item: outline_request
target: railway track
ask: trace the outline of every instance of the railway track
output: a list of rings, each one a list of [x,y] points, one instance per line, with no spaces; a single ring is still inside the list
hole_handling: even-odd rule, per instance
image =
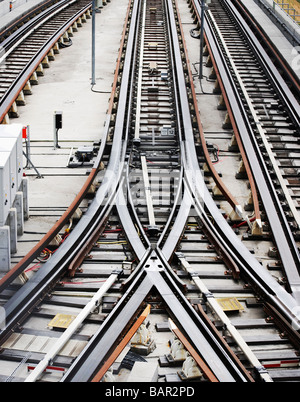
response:
[[[204,152],[199,152],[201,129],[199,125],[194,87],[177,4],[171,0],[130,1],[125,23],[106,126],[106,135],[102,140],[92,173],[80,195],[51,232],[0,281],[0,298],[5,320],[0,332],[1,354],[0,373],[2,381],[60,381],[64,382],[135,381],[151,381],[238,382],[299,380],[299,323],[297,319],[297,300],[293,296],[294,285],[285,288],[272,277],[235,234],[210,194],[200,168]],[[49,242],[63,227],[81,201],[91,183],[96,177],[99,187],[89,207],[58,248],[49,248]],[[29,280],[21,286],[15,279],[25,271]],[[231,195],[226,198],[230,204],[239,211],[238,205]]]
[[[240,96],[248,115],[252,133],[255,137],[253,156],[250,156],[250,145],[246,138],[242,139],[244,147],[247,151],[249,162],[256,178],[257,185],[275,240],[283,265],[286,269],[286,276],[290,278],[290,284],[297,299],[299,256],[299,251],[295,242],[298,238],[299,221],[299,214],[297,198],[297,179],[292,178],[294,171],[292,166],[297,162],[287,149],[289,139],[293,144],[293,152],[297,147],[297,133],[299,126],[299,104],[290,91],[275,68],[265,71],[269,59],[250,30],[242,32],[241,25],[236,25],[232,32],[223,30],[238,11],[225,5],[220,8],[220,3],[214,3],[207,17],[212,25],[227,60],[227,65],[236,81],[236,86],[240,92]],[[265,162],[269,170],[266,168],[264,183],[260,182],[255,167],[254,152],[261,155],[259,163]],[[283,161],[289,160],[291,176],[288,176],[287,165]],[[291,261],[284,261],[291,250]],[[263,195],[263,188],[268,188],[267,194]],[[229,44],[228,38],[234,38],[234,42]],[[262,58],[261,53],[264,57],[262,62],[257,62]],[[270,195],[272,196],[274,202],[271,202]],[[285,211],[282,207],[284,201]],[[239,17],[234,21],[240,21]],[[293,190],[293,182],[296,186]],[[286,245],[282,239],[286,239]],[[282,88],[281,93],[278,88]]]
[[[38,84],[38,76],[44,75],[44,69],[49,67],[50,61],[55,59],[55,54],[59,53],[59,49],[70,45],[72,41],[73,32],[77,31],[79,26],[90,17],[90,13],[91,3],[86,1],[62,1],[49,6],[43,11],[37,13],[37,15],[27,21],[25,16],[20,28],[14,28],[14,32],[5,38],[5,30],[2,34],[3,39],[1,42],[2,49],[1,58],[1,80],[0,84],[1,108],[0,117],[1,123],[9,123],[9,117],[18,117],[18,106],[26,104],[25,96],[32,94],[32,86]]]

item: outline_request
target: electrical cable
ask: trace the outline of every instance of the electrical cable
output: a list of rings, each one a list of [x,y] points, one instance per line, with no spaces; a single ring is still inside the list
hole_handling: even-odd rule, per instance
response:
[[[69,37],[68,39],[68,43],[63,42],[59,42],[59,47],[62,48],[67,48],[73,45],[73,43],[71,39]]]
[[[98,91],[93,89],[95,85],[96,84],[92,84],[91,87],[91,91],[97,93],[105,94],[109,94],[112,92],[106,91]]]
[[[205,92],[202,85],[202,79],[199,78],[199,82],[202,93],[206,95],[214,95],[216,94],[212,92],[212,93]],[[196,72],[195,74],[192,74],[193,78],[195,77],[199,77],[199,72],[196,67],[196,65],[201,64],[198,62],[196,63],[192,63],[193,66]],[[214,82],[214,80],[208,79],[210,78],[204,75],[203,74],[203,78],[206,78],[206,81],[209,82]]]
[[[190,36],[195,39],[200,39],[200,31],[196,28],[194,28],[190,30]],[[198,33],[199,34],[195,34],[196,30]]]

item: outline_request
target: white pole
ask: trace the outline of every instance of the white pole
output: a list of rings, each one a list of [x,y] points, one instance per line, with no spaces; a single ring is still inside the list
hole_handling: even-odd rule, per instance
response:
[[[114,283],[118,277],[119,273],[115,273],[110,275],[110,276],[107,280],[84,308],[70,325],[64,332],[43,359],[35,368],[25,380],[25,382],[35,382],[54,358],[65,345],[76,331],[89,314],[95,309],[103,296]]]

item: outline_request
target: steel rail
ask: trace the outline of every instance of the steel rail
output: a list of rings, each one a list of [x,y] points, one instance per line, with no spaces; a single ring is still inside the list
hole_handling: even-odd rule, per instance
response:
[[[0,281],[0,292],[2,291],[27,268],[30,263],[34,260],[62,229],[71,218],[87,193],[94,181],[100,168],[106,145],[109,132],[110,122],[113,111],[114,98],[118,84],[118,78],[120,71],[125,38],[125,34],[130,16],[130,2],[129,4],[125,20],[123,32],[117,62],[112,89],[105,125],[102,136],[100,149],[99,151],[93,167],[88,177],[80,191],[73,201],[60,218],[50,230],[21,261],[4,276]]]
[[[101,230],[114,206],[120,184],[125,161],[129,122],[125,118],[126,104],[128,99],[128,95],[131,91],[130,87],[132,80],[133,72],[131,66],[134,59],[134,50],[136,46],[135,32],[136,26],[132,23],[128,38],[127,50],[125,59],[122,83],[120,89],[120,106],[116,121],[111,156],[101,185],[91,205],[67,239],[56,252],[51,259],[44,264],[42,269],[37,272],[32,279],[22,286],[10,300],[3,306],[6,316],[6,327],[0,333],[0,340],[5,339],[13,329],[17,322],[25,318],[28,313],[43,297],[52,286],[55,281],[64,273],[69,265],[77,255],[89,242],[90,237],[97,231]],[[132,18],[135,22],[134,16],[137,15],[138,7],[134,7]]]
[[[293,88],[290,88],[298,99],[300,99],[300,86],[299,79],[294,70],[290,67],[276,48],[261,26],[254,19],[251,14],[246,8],[240,0],[233,0],[232,2],[240,11],[243,16],[247,18],[253,29],[254,34],[258,37],[260,41],[262,40],[264,44],[264,48],[266,44],[268,48],[268,53],[272,54],[272,59],[276,59],[276,64],[280,67],[277,69],[282,69],[282,74],[284,75],[285,81],[288,80],[292,83]]]
[[[25,380],[25,382],[34,382],[38,380],[38,379],[46,368],[53,360],[59,352],[65,345],[71,337],[78,329],[79,327],[88,316],[88,315],[92,313],[100,302],[106,292],[108,291],[118,278],[122,272],[112,272],[109,277],[92,298],[77,316],[71,324],[64,332],[51,348],[50,350],[39,363]]]
[[[221,53],[221,57],[224,68],[224,73],[227,72],[235,97],[230,100],[234,104],[236,98],[237,104],[234,109],[236,119],[239,120],[239,128],[242,138],[251,166],[261,198],[265,208],[272,231],[282,262],[285,271],[288,279],[290,290],[298,302],[300,301],[300,279],[299,275],[300,257],[296,244],[277,194],[267,169],[264,158],[261,153],[247,115],[242,106],[242,101],[232,81],[231,75],[229,75],[228,68]],[[210,29],[210,34],[213,35],[211,24],[207,15],[207,30]],[[269,66],[271,62],[265,54],[266,62],[269,60]],[[221,52],[217,43],[218,52]],[[287,89],[284,84],[283,88]]]
[[[247,381],[251,380],[213,331],[210,323],[196,312],[187,300],[178,284],[164,255],[158,247],[154,250],[144,248],[135,230],[132,247],[141,260],[133,275],[123,296],[86,347],[74,362],[63,378],[62,382],[75,381],[91,381],[107,360],[118,343],[121,334],[126,333],[126,329],[144,307],[148,294],[152,291],[157,292],[166,304],[169,313],[189,339],[190,344],[219,381]],[[122,187],[122,178],[126,170],[126,161],[129,125],[128,115],[130,111],[127,105],[131,103],[134,71],[133,66],[136,56],[137,40],[134,35],[137,30],[141,2],[135,1],[132,13],[132,23],[129,30],[127,51],[124,66],[124,72],[120,92],[120,104],[117,115],[110,161],[102,183],[92,204],[87,213],[55,255],[34,277],[34,281],[26,284],[16,295],[22,310],[21,299],[25,293],[31,297],[34,291],[38,291],[33,302],[25,305],[21,315],[13,315],[17,310],[14,300],[7,303],[14,304],[14,312],[11,305],[11,316],[22,321],[25,310],[29,311],[52,285],[53,275],[58,278],[65,270],[79,250],[91,241],[90,236],[102,228],[115,202],[124,207],[123,193],[119,193]],[[245,247],[244,249],[212,200],[206,187],[198,165],[184,76],[172,0],[164,0],[168,11],[168,24],[173,39],[174,77],[176,81],[176,93],[181,101],[177,100],[178,124],[183,134],[181,145],[185,178],[184,186],[192,194],[197,213],[210,229],[212,233],[228,252],[231,258],[241,266],[237,253],[243,254],[242,264],[246,265],[248,260],[256,266],[249,276],[255,277],[254,283],[259,283],[259,277],[272,279],[265,271]],[[281,310],[288,319],[294,299],[275,282],[271,282],[264,295],[274,305],[282,303]],[[46,266],[52,276],[42,290],[37,282],[44,279]],[[132,221],[124,227],[130,241],[129,231],[134,231],[134,222]],[[129,210],[123,207],[122,220],[132,219]],[[214,212],[215,224],[207,216]],[[13,328],[12,319],[9,323],[9,331]],[[233,245],[228,240],[232,241]]]
[[[127,163],[126,184],[123,195],[121,189],[119,193],[120,205],[117,201],[117,207],[120,219],[126,236],[134,254],[138,256],[138,261],[140,261],[149,253],[153,246],[148,238],[145,234],[143,227],[137,216],[131,190],[130,192],[129,173],[129,163]],[[182,186],[183,170],[181,167],[180,179],[180,183],[175,196],[174,203],[166,224],[156,244],[156,248],[159,248],[163,242],[165,237],[167,237],[166,243],[169,243],[169,239],[172,234],[167,235],[168,231],[176,213],[177,207],[179,205],[180,201]],[[134,103],[139,103],[141,100],[141,58],[143,57],[143,53],[141,50],[138,71],[139,69],[138,77],[139,87],[137,93],[137,99]],[[136,232],[133,228],[133,223],[129,218],[129,214],[132,216],[136,226],[139,230],[139,234],[145,247],[142,248]],[[142,35],[144,35],[145,29],[145,18],[146,4],[145,2],[143,7],[142,30]],[[188,207],[184,212],[183,209],[184,205],[181,205],[178,215],[184,217],[189,209]],[[139,130],[140,120],[139,112],[136,117],[135,130]],[[182,288],[184,288],[184,284],[177,279],[170,268],[169,272]],[[175,244],[179,242],[180,234],[177,233],[171,242],[172,244],[176,237]],[[171,249],[169,247],[169,258],[171,258],[174,250],[171,245]],[[137,136],[135,131],[135,133],[133,142],[136,143]],[[127,280],[125,286],[129,286],[130,280]],[[132,278],[136,275],[137,270],[133,273]],[[125,198],[127,198],[127,206],[125,206]],[[139,46],[143,46],[143,42],[141,42]],[[180,139],[182,134],[178,133]],[[184,228],[181,226],[181,233]],[[131,150],[131,159],[133,153]]]
[[[250,29],[239,23],[240,28],[244,33],[246,37],[250,39],[249,41],[255,47],[255,51],[258,56],[260,63],[267,72],[273,83],[276,93],[278,93],[280,98],[283,99],[284,103],[287,107],[286,109],[290,116],[296,127],[300,127],[300,107],[299,103],[292,93],[288,85],[274,66],[266,52]],[[298,227],[300,230],[300,215],[292,199],[286,186],[281,173],[269,144],[266,138],[266,136],[253,107],[250,100],[245,96],[248,104],[262,139],[269,158],[272,162],[273,168],[279,181],[285,196]],[[240,21],[241,15],[234,6],[230,3],[230,6],[238,22]],[[241,84],[242,89],[245,95],[246,91]],[[237,72],[236,74],[239,80],[242,81],[239,77]],[[298,83],[298,88],[300,92],[300,87]],[[229,3],[225,3],[228,7]]]
[[[93,378],[91,382],[100,382],[105,374],[126,346],[137,331],[141,324],[143,323],[150,313],[151,307],[150,303],[143,312],[137,319],[126,335],[122,340],[117,346],[115,350],[106,361],[101,368]]]
[[[261,378],[262,381],[267,382],[273,382],[270,374],[266,371],[257,358],[253,352],[244,340],[239,332],[233,324],[213,295],[206,286],[197,273],[195,273],[190,265],[184,256],[179,255],[178,257],[181,265],[187,273],[188,272],[195,284],[199,289],[202,295],[206,298],[207,303],[219,318],[236,343],[245,355],[250,363],[256,370]]]
[[[246,101],[253,118],[253,122],[256,126],[262,140],[264,147],[271,162],[274,170],[286,199],[295,221],[297,224],[298,228],[300,228],[300,216],[296,207],[289,193],[288,189],[278,166],[274,155],[270,145],[267,139],[267,134],[263,128],[261,123],[259,119],[258,113],[256,112],[254,104],[252,104],[251,99],[248,94],[247,90],[240,75],[237,67],[234,62],[232,58],[229,57],[229,61],[242,92],[245,100]],[[230,52],[223,37],[221,33],[215,23],[215,27],[218,36],[222,44],[225,53],[229,56]],[[210,17],[213,18],[213,16]]]
[[[137,268],[139,274],[126,292],[113,311],[76,360],[62,379],[62,382],[86,382],[91,381],[117,345],[120,335],[125,329],[129,322],[137,315],[149,293],[155,289],[160,294],[167,306],[169,312],[175,321],[179,323],[197,351],[203,358],[219,381],[227,382],[238,381],[247,381],[243,375],[231,365],[232,361],[230,356],[226,352],[219,341],[210,339],[212,335],[211,329],[208,324],[201,320],[185,297],[164,268],[163,262],[157,254],[153,251],[141,270]]]
[[[300,343],[300,321],[298,315],[298,303],[262,266],[237,237],[214,204],[208,191],[200,185],[195,187],[188,179],[185,184],[193,195],[194,206],[201,222],[208,228],[215,242],[217,241],[228,254],[232,260],[239,268],[241,273],[250,281],[252,285],[264,300],[268,301],[285,319],[289,326],[290,330],[298,341],[298,346]],[[205,200],[205,206],[203,206],[203,196]],[[211,220],[212,216],[213,222]]]
[[[252,132],[251,125],[245,112],[242,106],[242,102],[238,94],[231,75],[229,71],[222,52],[213,33],[213,29],[207,15],[206,16],[206,34],[211,47],[224,84],[230,100],[234,115],[243,143],[245,149],[247,149],[247,154],[255,180],[265,208],[272,230],[273,236],[281,257],[283,265],[290,283],[290,291],[299,303],[300,297],[300,281],[298,267],[299,269],[299,254],[292,234],[283,210],[266,167],[265,162],[261,154],[257,143]],[[199,3],[195,3],[197,7],[200,7]]]
[[[171,224],[176,214],[177,206],[179,205],[180,201],[182,187],[183,169],[181,168],[179,185],[177,190],[172,209],[164,228],[157,241],[155,246],[151,244],[150,240],[145,234],[143,226],[139,220],[134,206],[134,202],[132,194],[130,190],[129,175],[130,175],[129,168],[130,162],[127,163],[126,178],[126,185],[122,194],[122,189],[120,189],[117,204],[117,208],[124,232],[126,238],[131,246],[132,252],[136,255],[139,262],[147,256],[154,247],[159,248],[167,236],[166,244],[178,243],[180,239],[180,233],[177,233],[174,237],[173,230],[168,236],[167,234]],[[180,210],[177,215],[181,217],[181,222],[184,222],[183,227],[180,226],[181,235],[184,228],[185,221],[182,218],[186,215],[187,210],[189,213],[189,208],[183,209],[184,205],[181,205]],[[184,283],[177,278],[169,267],[169,273],[182,289],[186,289]],[[124,289],[128,286],[139,270],[137,268],[128,280],[123,285]],[[145,12],[145,6],[143,12],[143,19],[142,34],[144,34]],[[171,244],[171,249],[169,246],[169,259],[172,255],[174,250]],[[140,91],[137,91],[139,97],[135,100],[135,104],[141,100]],[[139,237],[138,239],[136,230],[134,230],[134,226],[139,229]],[[133,150],[131,150],[131,154],[129,160],[133,158]],[[132,142],[136,143],[136,133]],[[139,81],[141,86],[141,78],[139,72]],[[139,122],[136,122],[135,127],[139,126]],[[139,60],[139,71],[141,64],[141,60]],[[140,59],[142,56],[143,52],[140,52]],[[170,235],[172,238],[171,242],[169,241]],[[181,138],[180,132],[178,134],[179,138]],[[125,199],[127,199],[127,206],[126,203]],[[143,247],[141,241],[142,239]]]
[[[165,243],[162,248],[160,240],[156,246],[161,249],[164,256],[169,261],[176,251],[176,247],[183,232],[188,218],[191,212],[191,209],[194,204],[192,195],[186,185],[185,187],[183,178],[185,177],[183,166],[182,167],[181,182],[183,196],[181,200],[180,207],[175,220]],[[208,233],[209,239],[214,245],[219,254],[222,255],[228,269],[236,279],[239,278],[240,274],[239,266],[235,263],[227,252],[222,246],[214,237],[214,236]],[[189,63],[187,63],[187,67],[189,74],[190,84],[193,97],[194,110],[198,111],[197,100],[195,94],[195,90],[190,67]],[[184,150],[182,134],[182,130],[178,122],[178,131],[179,141],[181,145],[181,153],[184,154]],[[203,133],[199,111],[197,114],[197,120],[199,131]],[[179,117],[180,111],[177,103],[176,108],[176,112]],[[187,50],[184,43],[185,56],[187,59]],[[182,25],[179,17],[179,25],[182,32]],[[175,86],[174,90],[176,95],[178,91]],[[162,234],[161,240],[163,238]],[[166,225],[165,232],[167,227]],[[178,7],[177,12],[178,14]]]
[[[19,28],[14,32],[7,38],[0,43],[5,52],[4,54],[1,54],[0,62],[3,62],[4,59],[21,43],[31,34],[36,30],[44,23],[54,16],[58,12],[64,9],[70,5],[75,3],[76,0],[62,0],[52,5],[37,15],[36,15],[27,22],[26,22]]]
[[[169,228],[174,214],[171,214],[168,224],[164,227],[164,232],[158,242],[157,247],[161,249],[163,254],[168,261],[170,260],[176,250],[176,247],[184,230],[188,218],[190,214],[193,203],[192,195],[190,193],[183,185],[184,170],[181,166],[181,185],[182,189],[181,194],[178,192],[173,210],[180,203],[180,207],[173,225],[167,238],[164,245],[161,244],[165,234]],[[238,203],[229,192],[226,187],[222,182],[220,177],[217,173],[211,161],[207,148],[201,121],[200,114],[198,109],[196,95],[190,66],[187,53],[186,45],[184,40],[185,59],[187,59],[187,67],[191,89],[193,99],[194,109],[196,113],[198,128],[200,134],[202,147],[203,147],[207,163],[212,167],[212,173],[216,182],[218,182],[223,190],[223,195],[227,194],[227,199],[238,214],[237,208],[239,210]],[[178,135],[180,144],[182,144],[183,139],[180,124],[178,124]],[[178,20],[181,31],[183,31],[177,7]],[[239,272],[238,267],[234,265],[233,273],[236,274]],[[177,115],[181,114],[177,103],[176,108]],[[175,86],[174,90],[176,94],[178,91]],[[179,198],[180,194],[182,196],[181,201]],[[226,262],[230,262],[228,258]],[[223,250],[223,256],[225,253]],[[173,74],[175,75],[175,70]],[[181,150],[183,153],[183,148]]]
[[[195,150],[193,133],[190,121],[185,118],[183,124],[184,128],[185,138],[182,145],[186,148],[182,152],[185,171],[185,180],[189,189],[193,195],[196,209],[200,219],[214,234],[214,239],[218,239],[223,249],[227,250],[228,255],[233,262],[245,272],[243,262],[242,254],[248,254],[246,261],[251,264],[251,276],[247,270],[247,277],[253,277],[253,272],[261,280],[260,285],[260,290],[264,295],[268,299],[274,295],[275,288],[280,296],[287,300],[290,305],[290,312],[293,321],[295,317],[295,310],[296,302],[281,287],[264,269],[237,238],[222,216],[211,197],[206,187],[202,176],[199,170],[196,152]],[[186,118],[188,106],[188,99],[186,89],[184,83],[184,74],[181,65],[179,61],[181,57],[179,45],[174,51],[176,59],[177,76],[182,80],[178,84],[178,88],[180,95],[182,112]],[[233,246],[239,244],[237,249],[232,252],[228,251],[228,245],[233,251]],[[261,376],[262,371],[260,366],[256,366],[257,373]],[[207,215],[212,216],[216,223],[213,225]],[[220,235],[224,236],[221,242]],[[209,211],[209,213],[205,211],[206,207]],[[267,375],[263,377],[268,379]],[[224,238],[226,243],[224,245]],[[298,333],[298,340],[300,338]]]
[[[262,295],[274,305],[287,319],[294,330],[300,328],[297,312],[298,301],[290,294],[266,271],[235,234],[222,215],[220,211],[214,202],[206,186],[201,172],[198,165],[197,155],[195,149],[193,131],[187,119],[183,121],[185,136],[183,143],[184,149],[182,153],[183,157],[185,172],[185,182],[190,191],[193,196],[195,207],[200,218],[210,229],[212,234],[220,243],[239,267],[241,271],[248,277]],[[183,77],[181,81],[178,86],[179,89],[181,102],[186,104],[182,108],[182,114],[188,113],[188,100]],[[177,57],[176,68],[181,69],[180,61],[180,49],[177,49]],[[221,60],[217,59],[221,67]],[[208,217],[213,217],[213,224],[210,218]],[[184,77],[183,72],[179,76]]]
[[[184,42],[184,47],[187,61],[187,65],[188,73],[194,105],[195,105],[195,110],[197,125],[199,131],[199,135],[206,163],[217,186],[233,209],[236,214],[241,218],[243,218],[243,211],[241,206],[239,203],[229,190],[225,184],[222,180],[213,163],[209,154],[206,140],[205,135],[201,121],[199,109],[197,106],[197,102],[195,86],[193,80],[192,72],[190,66],[189,60],[185,43]],[[181,21],[179,16],[179,24],[181,27]]]
[[[174,251],[176,247],[179,242],[183,232],[190,212],[191,204],[191,200],[184,191],[183,186],[183,181],[184,171],[181,164],[179,180],[179,183],[175,197],[173,202],[173,206],[168,219],[160,236],[157,241],[156,248],[159,249],[163,249],[163,254],[167,261],[170,261],[173,255]],[[172,50],[172,45],[170,33],[170,28],[168,24],[167,28],[169,33],[168,37],[169,41],[170,61],[173,57]],[[182,133],[179,125],[177,128],[177,136],[180,144],[182,138]],[[176,98],[176,86],[173,91]],[[176,71],[171,71],[174,76]],[[171,230],[170,229],[173,221],[174,223]],[[180,224],[177,223],[180,218]],[[178,210],[178,205],[180,206]],[[178,8],[177,11],[178,14]]]
[[[158,249],[151,251],[150,248],[136,269],[130,286],[111,314],[106,320],[90,342],[82,352],[62,379],[63,382],[91,381],[99,371],[103,374],[102,368],[117,344],[120,334],[124,333],[126,326],[138,313],[148,294],[155,288],[166,304],[170,313],[182,327],[196,349],[206,362],[216,377],[221,381],[248,381],[248,377],[236,365],[223,347],[223,343],[215,337],[211,339],[212,334],[210,324],[204,322],[195,312],[170,274],[171,269],[163,256]],[[168,16],[168,23],[173,34],[173,39],[179,46],[172,2],[165,2]]]
[[[255,216],[257,224],[260,229],[261,225],[261,215],[258,196],[257,190],[254,178],[252,172],[240,135],[234,116],[234,113],[232,109],[231,103],[229,99],[230,94],[226,91],[219,69],[218,64],[214,57],[214,53],[211,47],[210,43],[208,39],[205,30],[204,35],[207,48],[212,61],[213,67],[217,78],[224,101],[226,108],[232,127],[233,131],[244,165],[249,182],[253,201],[254,216]],[[201,12],[199,4],[196,0],[191,0],[197,17],[198,23],[200,23],[201,19]]]
[[[28,20],[28,19],[32,19],[31,17],[35,18],[36,15],[45,9],[45,7],[51,6],[55,0],[45,0],[43,3],[29,10],[30,11],[27,10],[20,16],[15,20],[8,22],[9,25],[1,28],[3,29],[0,33],[0,37],[1,45],[3,44],[7,37],[10,37],[17,30],[18,30],[21,25],[25,24]]]

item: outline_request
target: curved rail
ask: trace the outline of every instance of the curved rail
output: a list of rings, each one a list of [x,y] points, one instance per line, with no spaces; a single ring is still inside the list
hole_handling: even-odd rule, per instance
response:
[[[38,14],[50,6],[53,5],[53,0],[45,0],[45,1],[37,6],[34,7],[28,11],[27,9],[22,15],[17,17],[15,20],[8,22],[8,24],[7,25],[2,27],[2,32],[0,32],[0,41],[3,42],[14,32],[17,30],[25,23],[30,19]]]
[[[233,0],[233,3],[236,7],[241,13],[247,21],[248,25],[253,27],[253,32],[256,37],[261,41],[263,41],[265,50],[266,50],[272,59],[278,70],[282,70],[281,71],[284,77],[285,81],[290,83],[289,86],[290,89],[299,102],[300,99],[300,85],[298,77],[295,72],[287,63],[282,56],[278,51],[274,45],[271,40],[264,31],[263,27],[258,24],[253,18],[249,11],[245,7],[240,0]]]
[[[252,128],[247,115],[243,108],[243,102],[239,95],[219,44],[214,31],[213,20],[209,12],[206,16],[206,33],[208,42],[213,50],[214,57],[226,90],[231,92],[236,95],[230,97],[231,108],[234,112],[234,116],[243,144],[243,148],[247,150],[247,159],[253,173],[258,190],[263,202],[272,230],[273,235],[281,257],[290,285],[291,292],[297,301],[299,301],[300,278],[299,277],[299,253],[285,215],[266,167],[264,159],[255,140]],[[275,75],[277,82],[280,82],[291,100],[293,113],[296,118],[297,114],[296,110],[300,107],[293,99],[293,97],[277,72],[274,70],[270,74]],[[252,34],[248,33],[248,35],[255,43],[261,55],[263,54],[265,68],[271,68],[272,64],[262,48]],[[200,7],[200,3],[196,1],[195,5],[199,13]],[[231,8],[234,7],[226,2],[227,6]]]
[[[92,340],[63,378],[62,381],[89,381],[94,378],[102,379],[101,368],[118,341],[121,332],[123,334],[129,318],[135,317],[142,308],[146,296],[155,289],[162,297],[172,315],[180,324],[198,352],[202,355],[212,371],[219,381],[248,381],[249,378],[245,371],[240,371],[241,367],[237,367],[231,356],[225,350],[222,343],[212,335],[210,326],[202,320],[193,310],[172,277],[171,270],[160,250],[156,248],[155,250],[148,249],[139,265],[134,272],[134,279],[124,295],[107,320],[95,335]],[[168,24],[174,73],[173,77],[177,79],[175,86],[180,85],[178,81],[184,78],[180,60],[176,57],[179,47],[177,35],[177,29],[173,12],[173,5],[171,0],[166,2]],[[178,99],[179,105],[185,108],[184,104]],[[185,109],[188,115],[190,111]],[[131,245],[135,248],[135,243]]]
[[[213,66],[224,102],[233,130],[234,136],[236,140],[244,165],[249,182],[253,201],[254,214],[258,227],[261,228],[261,215],[258,196],[254,178],[242,142],[239,132],[239,129],[236,123],[230,100],[230,92],[228,95],[220,73],[218,64],[215,59],[214,54],[214,49],[212,49],[211,44],[207,37],[206,30],[204,30],[204,36],[207,48],[211,58]],[[231,199],[230,203],[239,215],[241,214],[240,207],[229,194],[226,188],[221,183],[217,185],[225,197],[229,200]],[[199,24],[201,25],[201,14],[200,5],[197,0],[191,0],[191,6],[194,10]],[[220,183],[216,170],[210,161],[208,165],[216,183]],[[200,134],[202,146],[205,142],[205,138],[201,129]],[[198,113],[197,114],[197,120],[199,120]],[[206,145],[203,150],[205,151]]]
[[[44,58],[50,51],[58,40],[75,21],[91,7],[91,3],[87,2],[84,7],[76,10],[73,16],[63,23],[63,25],[44,43],[42,47],[33,57],[28,64],[25,65],[22,72],[18,76],[12,84],[8,91],[2,96],[0,107],[0,121],[3,121],[4,118],[17,98],[19,94]],[[40,27],[51,19],[55,15],[76,4],[78,0],[67,1],[63,0],[59,5],[52,6],[50,12],[46,11],[38,16],[32,23],[31,21],[17,31],[13,40],[9,38],[4,42],[5,49],[8,48],[5,53],[1,58],[1,60],[5,60],[14,49],[33,33]]]
[[[198,162],[185,73],[182,63],[182,54],[178,36],[180,26],[175,17],[176,4],[171,0],[161,0],[165,10],[174,97],[174,110],[181,162],[180,181],[175,198],[176,202],[183,192],[183,201],[180,208],[173,207],[165,227],[158,238],[156,230],[147,237],[135,210],[129,187],[129,168],[136,149],[132,144],[132,114],[137,102],[134,98],[136,70],[140,60],[138,32],[143,25],[142,15],[147,3],[133,0],[126,16],[131,16],[130,26],[125,25],[124,32],[128,29],[126,50],[110,158],[101,184],[92,203],[73,231],[41,269],[8,300],[4,307],[7,317],[6,328],[0,332],[0,341],[5,340],[19,323],[25,318],[53,287],[55,282],[68,271],[73,275],[87,253],[102,232],[115,204],[125,233],[136,258],[136,268],[122,286],[123,294],[111,312],[62,378],[62,382],[77,381],[101,381],[108,360],[120,340],[129,330],[135,328],[134,321],[139,322],[140,315],[147,305],[147,296],[151,293],[159,295],[176,325],[172,327],[176,333],[178,329],[187,336],[190,347],[195,353],[204,374],[209,381],[236,382],[247,382],[253,379],[215,330],[200,306],[195,310],[184,295],[185,286],[175,274],[169,263],[174,256],[192,207],[196,212],[196,217],[221,253],[238,279],[240,273],[248,279],[274,312],[283,317],[297,344],[300,344],[299,323],[295,313],[298,305],[296,300],[281,287],[265,270],[234,233],[215,204],[205,184]],[[243,340],[239,339],[234,328],[230,328],[255,371],[262,381],[271,381],[270,377],[264,368],[249,351]],[[112,272],[111,277],[82,314],[82,320],[96,306],[105,291],[114,283],[120,272]],[[44,360],[34,375],[28,377],[28,381],[35,381],[49,361],[61,346],[60,342]],[[98,154],[97,167],[101,161],[106,141],[101,144],[102,149]],[[206,288],[201,285],[200,290],[204,297],[212,298]],[[177,253],[182,265],[188,267]],[[107,135],[109,127],[109,119],[105,129]],[[220,313],[221,318],[227,323],[226,318]],[[71,326],[70,333],[75,329]]]
[[[232,259],[240,268],[242,259],[247,266],[242,266],[243,271],[256,284],[267,299],[272,299],[272,303],[289,315],[290,319],[294,318],[292,311],[296,305],[295,300],[284,291],[264,270],[246,248],[242,246],[219,212],[206,189],[198,166],[190,120],[179,117],[190,115],[186,90],[183,84],[184,78],[181,62],[180,48],[178,44],[175,21],[169,11],[170,25],[170,32],[172,36],[173,56],[175,61],[174,65],[174,76],[177,80],[178,95],[178,124],[184,134],[184,139],[181,144],[185,174],[186,186],[194,196],[194,201],[199,217],[209,228],[214,238],[218,238]],[[116,325],[120,325],[122,329],[125,325],[124,317],[133,317],[137,312],[137,306],[141,306],[142,302],[153,286],[158,290],[177,319],[180,314],[180,322],[193,340],[194,346],[198,344],[189,331],[191,327],[187,320],[185,325],[185,315],[177,306],[177,301],[174,297],[174,292],[180,300],[181,305],[185,305],[184,299],[180,296],[180,290],[173,287],[171,291],[164,288],[166,279],[169,271],[163,258],[157,248],[156,252],[148,251],[140,266],[136,271],[138,275],[116,308],[113,314],[95,336],[93,341],[81,355],[62,381],[87,381],[95,375],[118,340],[116,333]],[[269,376],[262,367],[257,365],[256,369],[264,380],[269,380]],[[207,217],[206,207],[217,222],[213,225]],[[211,350],[209,346],[207,353],[201,352],[211,363]],[[215,366],[213,371],[219,379],[225,380]],[[90,357],[98,355],[99,359],[94,359]],[[172,302],[168,300],[167,295],[172,297]],[[167,5],[171,10],[171,0]],[[181,232],[176,224],[176,231]],[[183,218],[180,223],[182,229]]]
[[[43,294],[45,294],[54,281],[62,275],[70,265],[77,254],[87,249],[90,243],[90,239],[101,233],[101,230],[115,202],[126,153],[126,146],[125,146],[128,129],[126,131],[125,112],[125,106],[132,73],[130,66],[133,55],[128,51],[125,58],[129,58],[129,62],[125,60],[125,65],[123,73],[124,83],[121,87],[119,97],[122,110],[118,114],[115,127],[114,138],[110,161],[105,173],[102,185],[98,191],[94,200],[87,212],[81,219],[69,237],[56,252],[51,260],[44,265],[42,270],[37,273],[32,280],[25,284],[16,294],[13,299],[8,301],[5,306],[7,321],[6,329],[0,335],[2,339],[15,324],[20,316],[31,309]],[[22,262],[14,270],[13,274],[8,273],[8,276],[3,279],[3,286],[8,284],[12,280],[12,276],[17,274],[22,266]],[[132,30],[128,40],[127,49],[134,48],[134,31]]]

